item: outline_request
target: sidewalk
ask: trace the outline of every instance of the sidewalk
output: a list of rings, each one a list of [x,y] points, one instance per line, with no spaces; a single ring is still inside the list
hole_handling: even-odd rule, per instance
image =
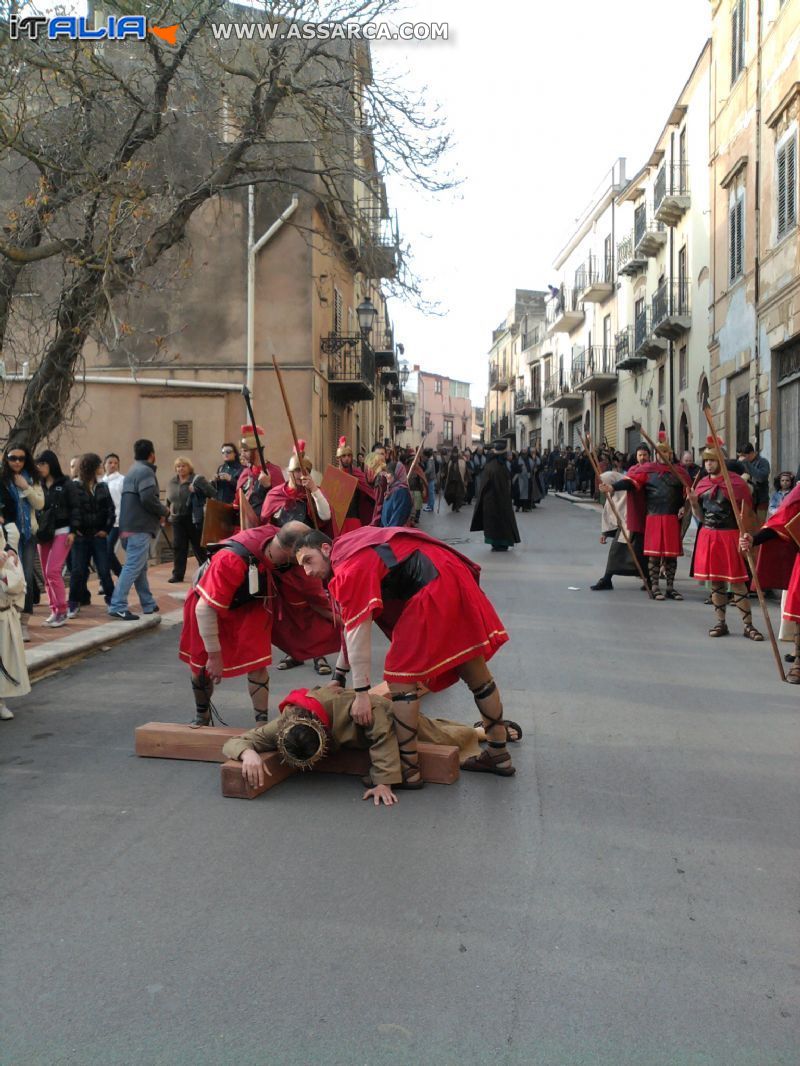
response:
[[[168,583],[172,564],[166,563],[151,567],[148,572],[150,586],[159,608],[159,614],[143,616],[133,623],[109,618],[97,577],[92,574],[89,585],[93,604],[82,608],[77,618],[69,620],[65,626],[56,629],[43,625],[49,613],[49,605],[45,596],[36,608],[29,625],[30,641],[25,646],[27,664],[33,682],[91,653],[154,628],[160,624],[169,625],[179,624],[182,619],[182,606],[194,573],[193,562],[190,562],[185,583],[174,585]],[[139,613],[136,593],[132,590],[129,605],[134,613]]]

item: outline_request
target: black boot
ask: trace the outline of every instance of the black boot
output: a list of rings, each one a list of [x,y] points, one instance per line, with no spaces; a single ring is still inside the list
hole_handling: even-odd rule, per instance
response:
[[[598,582],[590,586],[591,590],[613,590],[613,585],[610,577],[604,575]]]

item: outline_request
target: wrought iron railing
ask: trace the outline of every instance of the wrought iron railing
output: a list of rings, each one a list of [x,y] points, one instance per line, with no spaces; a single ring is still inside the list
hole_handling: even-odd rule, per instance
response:
[[[621,271],[626,264],[633,258],[635,244],[634,239],[634,233],[630,234],[617,243],[617,268]]]
[[[549,327],[562,315],[566,312],[575,311],[579,310],[580,300],[580,293],[575,289],[564,288],[563,284],[559,290],[558,295],[553,297],[546,305],[546,322]]]
[[[674,196],[685,196],[689,195],[688,166],[687,162],[681,162],[669,164],[664,162],[658,172],[654,186],[654,206],[656,211],[667,195]]]
[[[539,391],[528,388],[521,388],[516,390],[515,395],[515,406],[518,410],[523,408],[530,407],[537,408],[541,406],[541,396]]]
[[[635,250],[639,245],[648,232],[664,232],[665,228],[663,223],[654,218],[654,211],[652,208],[648,211],[647,204],[643,202],[635,209],[634,216],[634,226],[633,249]]]
[[[336,351],[329,353],[328,370],[328,381],[339,383],[360,381],[372,385],[375,379],[374,355],[371,348],[365,343],[358,339],[356,343],[343,344]],[[330,341],[335,335],[330,335],[322,340]],[[348,338],[336,338],[346,340]]]
[[[634,328],[630,326],[618,332],[615,336],[616,362],[616,366],[630,359],[634,354]]]
[[[499,432],[501,436],[506,433],[509,429],[510,420],[508,415],[501,415],[499,425],[500,427]]]
[[[589,377],[595,374],[616,374],[616,346],[593,345],[587,348],[583,357],[585,370],[585,377]]]
[[[685,279],[670,283],[666,280],[661,283],[652,297],[652,327],[655,328],[670,315],[689,316],[689,288],[688,283]]]
[[[638,352],[650,335],[652,331],[651,326],[651,312],[649,307],[645,306],[636,314],[634,324],[634,352]]]

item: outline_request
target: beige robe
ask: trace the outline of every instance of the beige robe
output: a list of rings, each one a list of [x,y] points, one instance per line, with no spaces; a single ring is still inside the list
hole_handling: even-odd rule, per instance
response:
[[[24,605],[26,585],[21,564],[16,556],[10,554],[0,572],[0,659],[4,669],[17,683],[16,685],[4,672],[0,670],[0,699],[24,695],[31,691],[21,630],[20,614]]]

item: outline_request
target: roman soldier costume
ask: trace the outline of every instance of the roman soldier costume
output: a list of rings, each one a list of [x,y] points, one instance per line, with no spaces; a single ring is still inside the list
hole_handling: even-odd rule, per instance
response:
[[[376,489],[368,483],[365,472],[353,464],[353,449],[347,442],[346,437],[342,435],[339,439],[336,455],[341,470],[356,479],[357,487],[349,506],[341,530],[336,531],[337,535],[349,532],[371,524],[375,508]]]
[[[256,432],[263,445],[265,430],[260,426],[249,424],[241,426],[241,448],[249,450],[250,462],[243,465],[243,469],[237,480],[234,508],[239,509],[239,489],[242,492],[257,516],[259,514],[269,490],[284,484],[284,475],[280,467],[273,463],[267,462],[265,472],[262,469],[256,443]],[[266,473],[271,481],[269,486],[262,485],[259,479],[262,472]]]
[[[667,464],[671,454],[671,449],[662,430],[656,449],[662,462],[649,462],[631,467],[623,480],[614,484],[614,491],[628,491],[635,489],[643,493],[645,508],[643,555],[647,557],[650,582],[654,599],[661,600],[667,599],[683,600],[683,595],[673,588],[677,566],[677,558],[684,555],[678,513],[684,505],[685,492],[691,485],[691,480],[684,468],[673,463],[678,475]],[[666,577],[666,593],[661,592],[659,583],[662,567]],[[629,523],[635,520],[635,506],[629,513]]]
[[[463,769],[509,776],[515,772],[505,746],[508,733],[497,688],[485,664],[509,638],[505,628],[479,585],[480,567],[454,549],[425,534],[406,527],[368,528],[334,540],[330,556],[331,572],[328,588],[342,621],[344,632],[343,654],[337,665],[337,678],[348,663],[352,666],[354,689],[367,690],[371,656],[371,625],[374,620],[391,641],[384,668],[384,678],[389,681],[406,787],[421,787],[416,743],[419,715],[419,684],[437,692],[463,677],[469,683],[486,727],[489,749],[465,761]]]
[[[331,668],[324,657],[339,650],[341,639],[339,631],[335,624],[329,600],[320,579],[307,576],[297,565],[289,565],[276,572],[276,583],[279,596],[273,628],[272,640],[285,654],[277,668],[283,670],[299,666],[308,658],[313,658],[316,672],[323,676],[331,673]],[[294,451],[289,464],[290,480],[270,490],[262,507],[261,520],[279,528],[291,521],[300,521],[310,526],[308,495],[305,489],[294,481],[299,471],[311,474],[312,464],[305,454],[305,441],[299,440],[300,456]],[[312,505],[319,525],[326,526],[331,515],[330,506],[320,489],[311,492]]]
[[[732,602],[742,614],[745,636],[756,641],[763,640],[763,635],[753,626],[747,585],[749,577],[744,559],[739,550],[739,534],[736,514],[745,506],[750,507],[752,502],[751,493],[745,481],[737,473],[728,473],[735,500],[731,500],[722,474],[706,474],[696,486],[698,517],[702,524],[698,533],[694,556],[693,575],[698,581],[711,582],[711,596],[717,623],[708,631],[711,637],[721,637],[729,633],[725,618],[728,599],[726,585],[730,583],[733,597]],[[702,457],[702,461],[718,459],[713,439],[709,437]]]
[[[776,512],[769,518],[764,526],[753,538],[753,545],[761,545],[756,569],[759,576],[768,587],[786,589],[782,606],[782,619],[788,623],[795,623],[795,662],[786,679],[793,684],[800,684],[800,484],[790,491]],[[788,566],[789,557],[786,551],[787,546],[794,549],[793,562]]]
[[[185,599],[179,656],[191,668],[196,710],[194,725],[208,725],[211,719],[213,684],[207,673],[208,651],[221,652],[223,678],[246,674],[257,721],[266,721],[269,691],[267,668],[271,662],[275,567],[268,554],[268,545],[278,532],[275,526],[263,525],[239,533],[223,542],[201,570],[199,578]],[[201,602],[214,612],[216,624],[198,618],[197,609]]]

